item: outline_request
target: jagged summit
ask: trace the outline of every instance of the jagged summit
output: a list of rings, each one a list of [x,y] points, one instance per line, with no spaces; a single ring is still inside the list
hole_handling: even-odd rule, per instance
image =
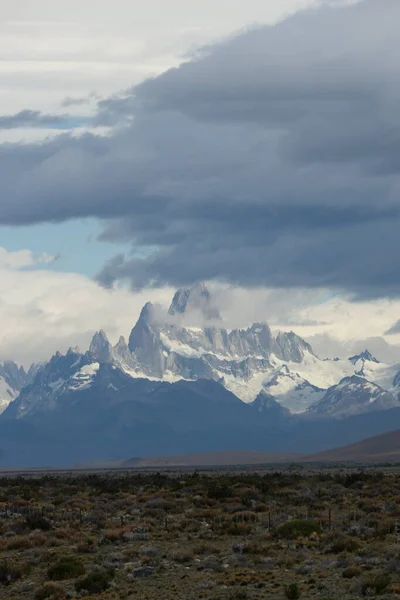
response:
[[[112,358],[111,345],[104,331],[100,330],[99,332],[95,333],[90,346],[89,351],[95,358],[102,362],[110,362]]]
[[[189,288],[178,290],[175,294],[168,312],[171,316],[182,315],[194,311],[200,312],[206,320],[220,320],[221,318],[219,311],[213,304],[212,297],[208,289],[204,283],[201,282]]]
[[[366,361],[375,362],[373,363],[379,364],[379,361],[370,353],[368,349],[365,349],[363,352],[358,355],[353,356],[349,358],[349,361],[353,364],[357,363],[359,360]]]

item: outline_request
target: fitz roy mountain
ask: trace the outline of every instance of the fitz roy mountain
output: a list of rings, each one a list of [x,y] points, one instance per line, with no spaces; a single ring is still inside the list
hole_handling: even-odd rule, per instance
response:
[[[88,350],[84,352],[71,348],[65,356],[57,352],[46,365],[31,367],[28,373],[10,362],[0,368],[0,410],[6,408],[0,418],[0,464],[7,466],[68,466],[76,462],[118,459],[147,455],[246,449],[273,452],[295,452],[307,454],[358,441],[366,437],[400,429],[400,366],[381,363],[367,351],[346,360],[320,359],[307,342],[292,332],[273,332],[266,322],[255,323],[245,329],[227,330],[223,325],[223,317],[204,283],[176,293],[168,310],[150,303],[145,305],[127,341],[122,336],[113,347],[103,330],[96,333]]]

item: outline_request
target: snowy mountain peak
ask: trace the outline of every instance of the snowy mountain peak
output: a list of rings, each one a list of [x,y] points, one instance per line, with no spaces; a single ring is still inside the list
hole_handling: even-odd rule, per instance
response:
[[[102,362],[110,362],[112,359],[111,345],[104,331],[100,330],[99,332],[95,333],[90,346],[89,350],[90,354],[97,359]]]
[[[309,408],[308,412],[323,416],[328,416],[338,418],[342,418],[367,412],[387,410],[393,408],[398,407],[400,404],[393,394],[384,390],[379,386],[357,375],[354,375],[344,378],[337,384],[328,389],[325,395],[320,401]]]
[[[276,345],[275,354],[276,354],[286,361],[292,361],[300,363],[306,354],[315,355],[310,344],[292,331],[288,332],[279,332],[276,338]]]
[[[204,283],[200,282],[192,287],[178,290],[175,294],[169,309],[169,314],[173,316],[180,315],[193,311],[200,312],[207,320],[215,319],[219,320],[221,318],[218,310],[214,305],[213,307],[212,297],[208,289]]]
[[[349,358],[349,360],[352,364],[356,364],[359,361],[366,361],[373,362],[379,365],[379,361],[370,353],[368,349],[367,349],[358,355],[353,356]]]

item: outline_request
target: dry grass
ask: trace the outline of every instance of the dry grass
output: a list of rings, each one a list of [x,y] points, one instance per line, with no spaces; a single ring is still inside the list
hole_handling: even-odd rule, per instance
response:
[[[400,525],[395,523],[400,517],[397,499],[400,488],[400,475],[396,469],[307,471],[303,469],[276,472],[152,473],[101,474],[6,478],[0,481],[0,600],[67,600],[77,595],[105,600],[256,600],[294,598],[322,600],[347,600],[365,597],[400,598]]]

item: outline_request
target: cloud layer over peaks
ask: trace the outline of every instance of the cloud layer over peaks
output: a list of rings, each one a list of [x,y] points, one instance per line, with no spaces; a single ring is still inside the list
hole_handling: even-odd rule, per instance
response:
[[[118,96],[99,103],[98,124],[119,125],[109,137],[85,135],[75,139],[66,135],[38,144],[0,147],[0,175],[2,183],[0,221],[5,224],[23,224],[93,216],[104,220],[104,239],[132,242],[132,257],[118,256],[103,267],[98,279],[106,285],[125,278],[138,288],[150,285],[186,285],[199,280],[220,280],[248,286],[336,288],[356,293],[361,298],[400,294],[399,250],[400,195],[400,47],[398,43],[399,0],[366,0],[346,7],[323,7],[302,12],[274,26],[259,27],[199,52],[193,59]]]

